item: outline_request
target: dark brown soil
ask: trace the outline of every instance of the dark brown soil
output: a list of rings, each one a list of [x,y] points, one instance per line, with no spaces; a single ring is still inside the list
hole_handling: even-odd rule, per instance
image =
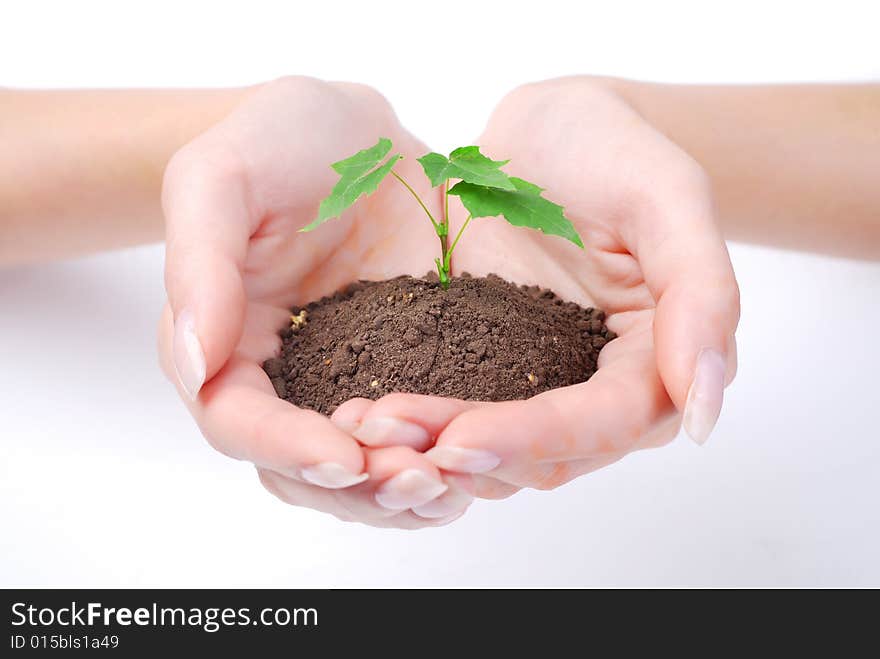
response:
[[[418,279],[406,276],[380,282],[358,282],[333,295],[293,310],[292,324],[281,332],[283,343],[280,355],[262,364],[279,396],[299,406],[331,414],[342,402],[354,397],[378,398],[392,392],[409,392],[476,400],[498,401],[528,398],[540,392],[586,381],[595,371],[599,350],[616,335],[604,326],[605,312],[561,300],[549,290],[514,285],[496,276],[476,279],[466,275],[454,279],[446,292],[435,279]]]

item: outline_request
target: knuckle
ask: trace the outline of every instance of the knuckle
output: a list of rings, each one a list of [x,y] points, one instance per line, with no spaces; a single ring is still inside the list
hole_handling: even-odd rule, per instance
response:
[[[514,120],[520,122],[532,115],[534,107],[539,104],[541,100],[553,94],[556,86],[554,81],[540,81],[521,84],[506,93],[496,106],[492,113],[489,124],[491,126],[497,123],[508,123]]]
[[[325,94],[332,88],[331,84],[314,77],[302,75],[284,75],[268,83],[267,88],[278,93],[294,95],[299,98],[305,96],[310,97]]]
[[[532,101],[562,92],[571,87],[573,82],[578,78],[557,78],[552,79],[528,82],[516,86],[503,97],[501,103],[511,103],[515,104],[528,103]]]
[[[499,108],[509,104],[517,105],[532,100],[537,96],[551,88],[552,86],[549,81],[535,81],[519,84],[505,94],[499,104]]]
[[[348,92],[350,96],[384,111],[391,111],[392,106],[387,97],[374,87],[363,83],[347,82],[334,83],[338,89]]]
[[[384,396],[374,403],[374,407],[378,412],[385,413],[389,413],[393,411],[401,411],[405,410],[411,398],[411,394],[401,393],[391,393]]]
[[[607,94],[607,90],[593,78],[589,76],[575,75],[530,82],[521,84],[515,87],[504,96],[497,107],[501,109],[514,108],[528,108],[537,104],[550,109],[569,106],[572,99],[588,100],[596,97],[597,94]]]

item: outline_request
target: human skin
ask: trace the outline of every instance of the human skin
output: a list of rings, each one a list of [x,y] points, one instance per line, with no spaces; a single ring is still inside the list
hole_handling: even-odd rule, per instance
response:
[[[229,113],[251,90],[245,89],[211,90],[0,90],[0,266],[39,262],[162,240],[163,229],[160,195],[163,171],[174,152]]]
[[[602,351],[599,372],[589,382],[520,402],[487,404],[396,394],[375,402],[359,399],[341,406],[333,422],[278,400],[258,364],[278,347],[277,331],[290,305],[313,299],[355,278],[383,278],[400,273],[421,274],[430,267],[436,247],[432,229],[402,188],[390,180],[341,219],[305,236],[294,230],[309,221],[334,180],[328,164],[387,135],[408,156],[398,168],[438,212],[440,191],[429,191],[413,159],[428,150],[402,129],[382,97],[362,87],[291,78],[249,90],[204,92],[204,102],[180,103],[181,119],[163,115],[174,131],[144,131],[143,143],[108,140],[112,155],[82,161],[64,150],[82,141],[59,138],[27,159],[0,188],[1,198],[16,201],[14,214],[0,207],[0,227],[32,247],[2,253],[6,261],[39,259],[54,209],[45,202],[84,185],[91,193],[65,206],[66,226],[75,225],[75,247],[88,245],[90,231],[106,246],[136,242],[154,230],[148,219],[162,160],[172,153],[176,138],[197,132],[198,121],[235,111],[180,151],[166,171],[169,306],[160,329],[161,359],[209,440],[225,453],[257,463],[264,484],[284,500],[366,523],[409,528],[446,523],[461,514],[474,494],[495,499],[525,487],[551,488],[641,448],[663,444],[676,434],[684,410],[690,435],[704,442],[720,409],[722,387],[735,373],[736,286],[718,226],[737,238],[865,256],[877,256],[880,200],[869,173],[878,171],[877,85],[704,89],[574,77],[521,87],[502,101],[479,142],[492,157],[512,158],[508,171],[547,186],[547,197],[564,205],[588,246],[583,253],[559,240],[489,219],[472,222],[453,259],[453,271],[495,272],[519,282],[548,285],[567,298],[609,310],[609,323],[621,336]],[[118,102],[127,112],[104,118],[112,135],[120,136],[119,116],[144,124],[136,103]],[[59,156],[66,165],[54,198],[52,177],[41,178],[42,165]],[[140,217],[131,230],[124,218],[128,185]],[[90,224],[103,190],[114,210]],[[65,124],[64,114],[52,134],[76,136],[76,118]],[[148,167],[118,167],[142,147]],[[796,93],[797,120],[782,121]],[[15,142],[24,153],[30,121]],[[453,231],[463,219],[453,198]],[[808,153],[826,153],[833,144],[835,157],[807,158]],[[1,127],[13,120],[0,103]]]

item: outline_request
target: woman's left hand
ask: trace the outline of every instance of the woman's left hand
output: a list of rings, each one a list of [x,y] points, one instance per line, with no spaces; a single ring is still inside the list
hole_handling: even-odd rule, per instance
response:
[[[415,423],[436,441],[426,455],[441,469],[473,474],[478,497],[502,498],[524,487],[550,489],[617,460],[635,450],[663,445],[675,437],[684,418],[685,429],[698,444],[706,440],[720,412],[724,387],[734,378],[736,359],[734,334],[739,316],[738,289],[725,244],[717,226],[708,179],[698,164],[648,123],[607,83],[589,78],[570,78],[529,85],[514,91],[497,108],[480,142],[490,157],[511,159],[511,173],[547,186],[546,197],[563,205],[587,246],[583,251],[560,239],[509,226],[502,219],[473,220],[454,255],[453,273],[496,274],[516,282],[550,287],[563,298],[606,310],[608,327],[620,336],[602,349],[597,373],[586,383],[546,392],[523,402],[481,403],[395,393],[375,402],[357,399],[341,405],[333,420],[371,445],[386,446],[400,442]],[[453,216],[451,231],[456,231],[465,217]]]

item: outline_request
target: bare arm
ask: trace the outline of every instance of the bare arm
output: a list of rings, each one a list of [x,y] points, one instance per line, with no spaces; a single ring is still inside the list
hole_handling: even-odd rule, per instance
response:
[[[867,258],[880,258],[880,85],[683,86],[605,79],[655,126],[699,161],[711,177],[726,235],[733,239]],[[0,91],[0,265],[33,262],[162,239],[159,193],[164,166],[176,149],[225,116],[247,91],[243,89],[222,90]]]
[[[710,174],[725,234],[731,239],[864,258],[880,258],[880,84],[769,85],[765,86],[693,86],[652,84],[623,81],[609,81],[646,119],[694,157]]]
[[[121,90],[34,91],[0,90],[0,259],[0,265],[33,262],[160,240],[163,234],[160,193],[163,170],[172,153],[195,136],[224,117],[245,92],[241,90]]]

